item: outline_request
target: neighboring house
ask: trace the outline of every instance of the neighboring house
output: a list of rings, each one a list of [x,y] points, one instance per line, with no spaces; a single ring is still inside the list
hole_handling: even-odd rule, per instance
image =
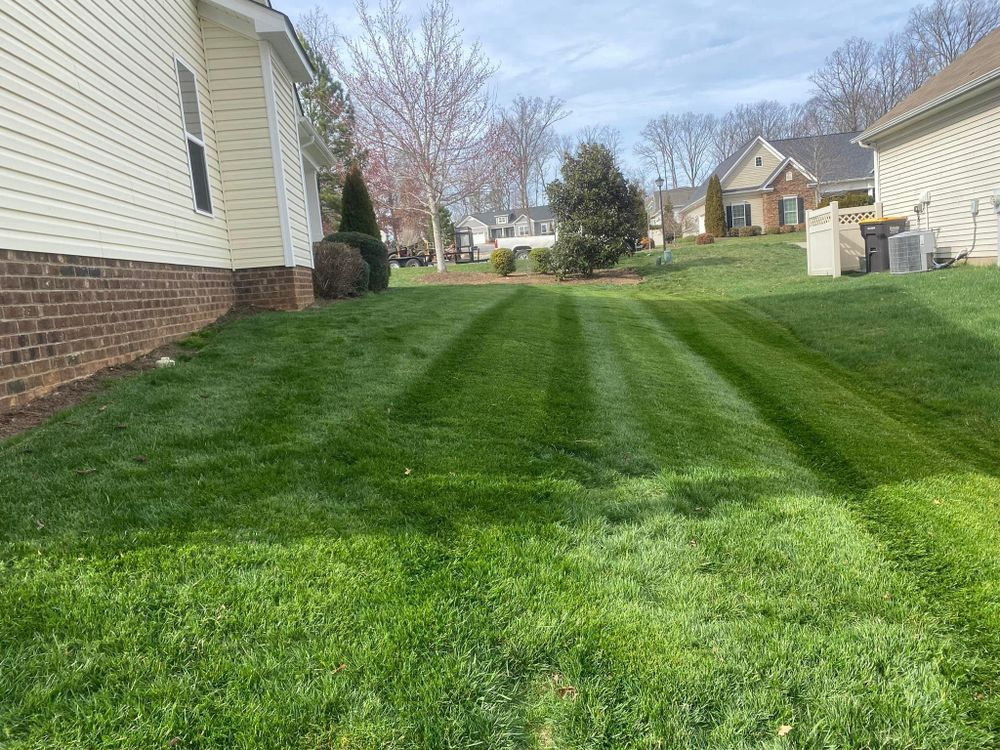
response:
[[[806,211],[817,207],[817,197],[864,190],[872,191],[874,187],[874,163],[871,152],[852,142],[859,133],[842,133],[790,139],[753,139],[719,165],[714,171],[721,181],[728,228],[748,226],[767,227],[804,224]],[[682,209],[682,218],[686,232],[704,232],[705,198],[708,183],[707,179],[693,194],[690,202]]]
[[[534,247],[552,245],[556,234],[556,220],[550,206],[540,206],[521,210],[512,210],[469,214],[456,224],[456,230],[467,230],[471,233],[473,245],[482,248],[489,245],[509,247],[519,251],[529,250]]]
[[[646,209],[650,228],[649,235],[657,247],[663,245],[663,234],[661,226],[660,205],[669,206],[673,209],[667,218],[667,234],[681,235],[682,211],[689,204],[696,189],[692,187],[682,187],[659,191],[659,199],[656,191],[647,198]]]
[[[0,7],[0,311],[0,411],[68,382],[130,359],[214,321],[236,305],[295,310],[312,302],[312,246],[322,233],[316,173],[333,159],[302,112],[294,86],[311,80],[314,72],[289,20],[263,0],[174,0],[167,2],[64,0],[4,0]]]
[[[978,262],[998,256],[998,229],[995,211],[1000,199],[1000,148],[997,141],[1000,130],[1000,30],[994,31],[859,135],[858,142],[875,150],[876,194],[885,215],[909,216],[911,229],[930,227],[936,234],[939,254],[955,256],[975,246],[971,258]],[[931,200],[919,218],[913,209],[927,197]],[[979,217],[972,217],[971,201],[979,200]]]

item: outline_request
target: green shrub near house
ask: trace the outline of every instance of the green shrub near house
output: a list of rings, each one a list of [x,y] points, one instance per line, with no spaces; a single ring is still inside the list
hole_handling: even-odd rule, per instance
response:
[[[706,232],[716,237],[726,237],[726,214],[722,194],[721,181],[717,175],[713,175],[708,184],[705,202],[705,228]]]
[[[715,238],[713,234],[706,232],[698,235],[696,239],[696,245],[703,245],[714,244]]]
[[[549,248],[533,248],[530,252],[528,257],[531,264],[531,270],[535,273],[547,274],[551,273],[550,262],[551,261]]]
[[[357,249],[368,266],[370,270],[368,287],[370,291],[384,291],[388,286],[390,274],[388,255],[388,249],[385,244],[369,235],[358,232],[337,232],[327,236],[324,241],[329,242],[346,244]]]
[[[371,198],[360,169],[357,165],[353,165],[345,177],[342,195],[342,215],[338,232],[357,232],[368,235],[378,240],[381,235]]]
[[[502,248],[494,250],[490,257],[490,262],[494,272],[501,276],[506,277],[513,273],[516,269],[516,259],[513,251],[506,248]]]

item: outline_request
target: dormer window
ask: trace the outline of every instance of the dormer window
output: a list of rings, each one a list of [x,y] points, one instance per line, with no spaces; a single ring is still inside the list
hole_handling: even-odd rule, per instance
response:
[[[763,165],[763,158],[762,156],[759,156],[755,157],[755,166],[758,167],[762,167]]]
[[[508,216],[495,216],[495,224],[502,225],[508,223]]]

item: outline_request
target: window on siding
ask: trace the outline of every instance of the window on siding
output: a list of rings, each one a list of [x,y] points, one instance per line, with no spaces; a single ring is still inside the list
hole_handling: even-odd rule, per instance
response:
[[[540,230],[541,234],[547,234],[549,230],[548,228],[548,224],[544,222],[540,224]]]
[[[799,223],[798,208],[798,197],[789,197],[782,200],[783,222],[786,225],[794,225]]]
[[[529,229],[528,225],[524,224],[518,224],[517,227],[517,236],[529,236]]]
[[[744,203],[739,204],[733,204],[731,207],[732,223],[732,227],[742,227],[747,226],[746,216],[748,205]]]
[[[755,159],[755,166],[758,167],[762,167],[763,165],[763,157],[758,155]]]
[[[176,68],[184,129],[195,210],[208,215],[212,215],[212,204],[203,131],[202,126],[196,78],[194,72],[178,59]]]
[[[495,219],[495,224],[502,225],[507,223],[508,219],[506,216],[496,216]]]

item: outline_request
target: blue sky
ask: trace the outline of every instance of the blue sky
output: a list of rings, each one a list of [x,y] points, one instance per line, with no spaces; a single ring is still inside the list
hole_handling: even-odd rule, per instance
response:
[[[574,114],[559,126],[567,133],[588,125],[611,125],[623,131],[626,156],[645,122],[661,112],[697,111],[721,114],[737,103],[767,98],[789,103],[806,99],[809,89],[808,75],[848,36],[859,34],[876,40],[903,26],[913,0],[837,0],[833,2],[755,2],[736,4],[714,0],[608,2],[452,0],[469,38],[478,39],[500,68],[496,78],[497,100],[502,103],[516,95],[561,96]],[[346,34],[354,28],[353,0],[333,2],[321,0],[273,0],[273,5],[294,17],[317,4],[324,8]],[[416,17],[422,2],[407,0],[406,5]]]

